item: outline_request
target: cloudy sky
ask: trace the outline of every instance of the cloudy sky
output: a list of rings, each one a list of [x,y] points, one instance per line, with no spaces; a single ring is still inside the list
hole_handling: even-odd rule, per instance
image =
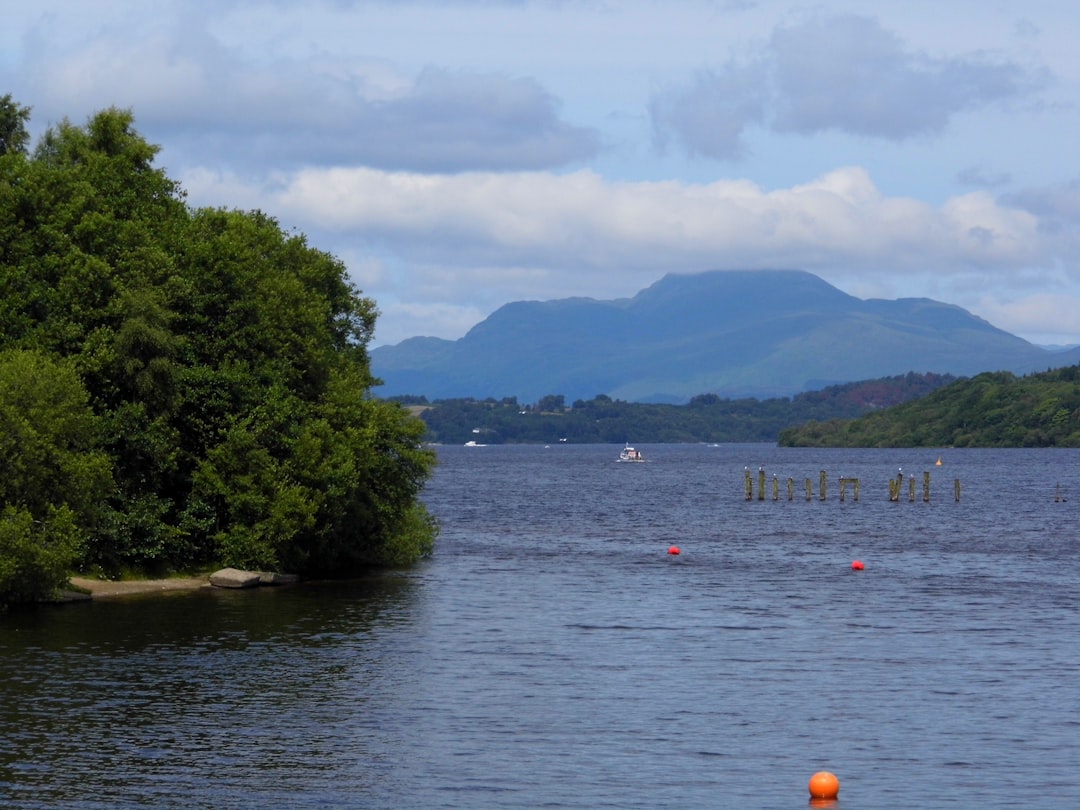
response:
[[[0,0],[0,92],[32,108],[34,136],[63,117],[79,123],[109,105],[132,109],[139,132],[161,147],[158,163],[185,187],[191,204],[262,210],[344,261],[357,285],[379,305],[376,345],[425,334],[455,339],[508,300],[630,296],[669,272],[769,268],[804,268],[859,298],[921,296],[958,304],[1000,327],[1038,343],[1080,343],[1080,13],[1074,0],[815,0],[306,0]]]

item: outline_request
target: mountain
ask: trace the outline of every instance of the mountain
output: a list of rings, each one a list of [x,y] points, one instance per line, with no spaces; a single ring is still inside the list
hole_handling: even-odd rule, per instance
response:
[[[1080,348],[1055,354],[999,329],[958,307],[928,299],[864,300],[846,294],[811,273],[779,269],[773,271],[721,271],[668,275],[630,299],[600,300],[582,298],[513,302],[500,308],[457,341],[420,337],[371,350],[372,370],[385,384],[376,390],[381,396],[422,395],[431,399],[509,397],[532,403],[549,394],[564,395],[569,402],[602,394],[632,402],[684,402],[697,394],[714,393],[726,397],[785,396],[830,385],[917,371],[970,376],[985,371],[1031,372],[1080,362]]]

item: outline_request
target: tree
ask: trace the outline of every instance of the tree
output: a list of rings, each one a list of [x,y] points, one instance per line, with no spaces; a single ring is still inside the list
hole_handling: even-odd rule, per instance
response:
[[[16,350],[0,353],[0,457],[4,458],[5,472],[0,478],[0,602],[45,598],[64,583],[93,532],[103,524],[102,504],[112,488],[109,458],[97,448],[99,421],[90,410],[87,394],[71,363],[55,360],[37,351]]]
[[[187,208],[181,188],[152,164],[158,150],[135,131],[130,111],[111,109],[95,114],[82,128],[65,120],[46,131],[32,153],[0,159],[0,349],[31,349],[77,372],[96,421],[100,449],[110,460],[115,482],[93,536],[76,565],[114,573],[133,568],[156,573],[231,562],[331,575],[353,573],[358,565],[404,563],[430,550],[436,528],[415,500],[434,463],[433,454],[418,447],[424,425],[399,406],[370,400],[371,376],[367,351],[378,310],[351,284],[339,259],[309,246],[302,235],[284,233],[275,220],[263,213]]]
[[[31,110],[14,102],[10,94],[0,97],[0,156],[10,153],[25,153],[29,142],[29,136],[27,128]]]

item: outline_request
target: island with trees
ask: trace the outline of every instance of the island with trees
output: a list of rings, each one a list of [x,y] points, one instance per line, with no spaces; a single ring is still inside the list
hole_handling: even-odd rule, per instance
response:
[[[425,425],[400,404],[375,397],[367,353],[377,314],[376,305],[349,282],[343,263],[284,229],[267,213],[188,206],[181,186],[153,164],[157,149],[136,131],[132,112],[113,108],[97,112],[81,127],[66,120],[48,128],[31,149],[29,133],[30,108],[0,96],[0,436],[4,473],[0,478],[0,604],[49,598],[76,572],[116,578],[134,573],[157,576],[228,566],[312,576],[348,576],[371,566],[405,565],[431,552],[438,528],[418,498],[436,460],[422,444]]]

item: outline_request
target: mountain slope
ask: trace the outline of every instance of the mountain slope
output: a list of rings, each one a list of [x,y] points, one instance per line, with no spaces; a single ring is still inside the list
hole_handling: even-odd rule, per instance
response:
[[[699,393],[716,393],[722,396],[783,396],[828,385],[918,371],[969,376],[984,371],[1008,370],[1021,373],[1069,364],[1069,353],[1054,354],[994,327],[958,307],[926,299],[862,300],[849,295],[803,271],[715,271],[692,275],[669,275],[629,299],[603,301],[580,298],[506,304],[456,342],[419,337],[371,351],[372,369],[385,382],[379,392],[383,396],[413,394],[436,398],[516,396],[528,403],[548,394],[563,394],[569,401],[603,394],[630,401],[682,402]]]

